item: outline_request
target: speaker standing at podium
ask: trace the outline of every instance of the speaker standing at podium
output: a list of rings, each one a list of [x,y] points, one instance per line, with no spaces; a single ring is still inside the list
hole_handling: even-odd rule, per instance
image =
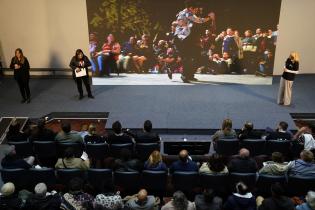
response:
[[[70,64],[71,70],[72,68],[73,77],[76,82],[79,93],[79,99],[81,100],[84,96],[83,97],[82,80],[86,88],[87,93],[89,98],[94,98],[93,94],[92,96],[90,85],[89,82],[88,67],[92,66],[91,65],[91,63],[88,58],[88,57],[84,55],[82,50],[81,49],[77,49],[75,54],[76,55],[72,57]]]

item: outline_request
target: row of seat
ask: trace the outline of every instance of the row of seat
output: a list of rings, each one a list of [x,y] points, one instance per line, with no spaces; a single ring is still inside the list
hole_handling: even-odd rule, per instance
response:
[[[223,192],[230,192],[238,181],[243,181],[253,190],[257,188],[261,195],[270,195],[270,187],[272,183],[279,182],[288,187],[288,191],[291,195],[304,196],[308,190],[315,190],[315,178],[295,176],[290,176],[287,178],[284,176],[276,176],[252,173],[210,174],[200,174],[197,172],[175,172],[172,176],[168,176],[167,171],[155,171],[145,170],[141,172],[128,172],[116,171],[114,172],[110,169],[90,169],[86,172],[76,169],[57,169],[47,168],[37,169],[33,168],[29,170],[21,169],[1,169],[1,175],[4,182],[12,181],[18,189],[28,189],[32,190],[35,185],[40,182],[46,183],[48,187],[52,188],[56,183],[66,185],[74,177],[80,177],[85,179],[99,191],[105,185],[114,185],[123,191],[134,193],[138,191],[142,186],[147,189],[152,193],[160,193],[164,194],[167,190],[168,179],[171,177],[172,183],[175,190],[181,190],[185,192],[191,192],[199,188],[211,188]]]

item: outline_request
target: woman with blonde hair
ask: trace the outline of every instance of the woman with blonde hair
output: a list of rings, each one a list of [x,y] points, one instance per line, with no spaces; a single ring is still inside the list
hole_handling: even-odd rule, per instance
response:
[[[299,70],[299,56],[297,52],[291,52],[289,57],[286,61],[285,64],[284,71],[281,78],[280,83],[277,103],[280,105],[289,106],[291,103],[293,82],[295,78],[295,75],[298,74]]]
[[[166,171],[167,169],[166,165],[165,164],[162,159],[162,157],[159,151],[155,150],[156,151],[153,151],[146,162],[145,161],[144,168],[146,170],[162,171]]]

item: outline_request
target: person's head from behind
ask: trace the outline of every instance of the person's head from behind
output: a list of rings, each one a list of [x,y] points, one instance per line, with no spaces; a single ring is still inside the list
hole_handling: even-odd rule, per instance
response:
[[[83,51],[81,49],[77,49],[75,53],[75,56],[77,60],[82,60],[84,56]]]
[[[8,182],[4,184],[1,188],[1,192],[2,196],[9,196],[13,194],[14,194],[15,190],[15,186],[12,182]]]
[[[311,209],[315,209],[315,192],[313,191],[308,191],[308,192],[305,198],[307,203],[311,208]]]
[[[69,182],[69,191],[73,192],[77,192],[82,190],[83,188],[84,183],[82,179],[78,177],[76,177],[72,179]]]
[[[227,118],[228,119],[224,119],[222,123],[222,130],[226,131],[230,131],[232,128],[232,120]]]
[[[314,161],[314,156],[312,152],[308,150],[304,150],[300,153],[300,157],[304,162],[311,163]]]
[[[70,158],[74,158],[75,156],[75,151],[73,147],[67,147],[64,152],[64,158],[69,159]]]
[[[187,210],[188,205],[188,201],[185,195],[182,191],[176,191],[173,195],[173,205],[175,210]]]
[[[146,190],[144,189],[142,189],[138,192],[137,197],[137,204],[141,206],[145,204],[147,200],[147,196],[148,194]]]
[[[238,182],[236,185],[236,193],[237,193],[241,195],[245,195],[249,192],[248,189],[248,188],[245,183],[241,182]]]
[[[252,37],[252,31],[250,30],[246,30],[244,33],[245,37]]]
[[[288,123],[287,123],[283,121],[281,121],[280,123],[279,121],[278,130],[281,131],[287,131],[288,127]]]
[[[244,148],[241,148],[239,152],[239,157],[243,159],[248,159],[250,157],[250,153],[248,149]]]
[[[251,122],[247,122],[249,121],[245,122],[244,126],[244,130],[248,131],[252,131],[254,127],[253,123]]]
[[[189,155],[187,150],[181,150],[179,154],[179,160],[185,163],[188,161]]]
[[[273,197],[280,197],[284,195],[285,194],[285,190],[283,188],[280,183],[276,182],[277,183],[273,183],[271,186],[271,192]]]
[[[119,121],[115,121],[112,125],[113,132],[116,134],[120,134],[122,131],[122,126],[120,122]]]
[[[299,62],[299,54],[297,52],[293,51],[294,52],[291,52],[289,57],[292,61],[297,62]]]
[[[214,193],[213,189],[205,189],[203,193],[205,202],[208,203],[212,203],[214,196],[215,196]]]
[[[35,194],[42,197],[45,197],[47,192],[47,187],[45,183],[39,183],[35,186],[34,190]]]
[[[120,151],[120,156],[121,160],[126,161],[130,160],[132,156],[132,152],[128,149],[124,148]]]
[[[152,128],[152,122],[150,120],[146,120],[144,123],[144,127],[143,128],[145,132],[151,132]]]
[[[224,170],[225,166],[223,162],[223,160],[222,156],[216,153],[212,154],[214,155],[211,155],[209,160],[208,165],[211,170],[215,172],[222,172],[220,171]]]
[[[61,127],[62,131],[65,133],[70,133],[71,129],[71,124],[68,122],[62,122]]]
[[[96,125],[92,123],[91,123],[88,128],[88,131],[90,135],[95,135],[96,133]]]
[[[162,157],[159,151],[158,150],[154,150],[149,157],[148,161],[150,165],[155,165],[161,162],[162,161]]]
[[[277,163],[283,163],[284,159],[283,155],[281,154],[283,153],[277,152],[273,152],[272,155],[272,161],[273,161]]]

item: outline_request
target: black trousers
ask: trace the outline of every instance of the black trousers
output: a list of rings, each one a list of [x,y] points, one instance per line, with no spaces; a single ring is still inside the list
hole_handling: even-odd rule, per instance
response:
[[[82,82],[82,80],[86,88],[86,90],[88,94],[88,95],[92,95],[90,86],[89,82],[89,78],[88,76],[85,76],[76,78],[75,79],[77,86],[78,91],[81,97],[82,96],[83,96]]]
[[[30,78],[21,77],[17,77],[16,80],[18,84],[22,98],[25,100],[25,99],[29,99],[30,97],[29,79]]]

